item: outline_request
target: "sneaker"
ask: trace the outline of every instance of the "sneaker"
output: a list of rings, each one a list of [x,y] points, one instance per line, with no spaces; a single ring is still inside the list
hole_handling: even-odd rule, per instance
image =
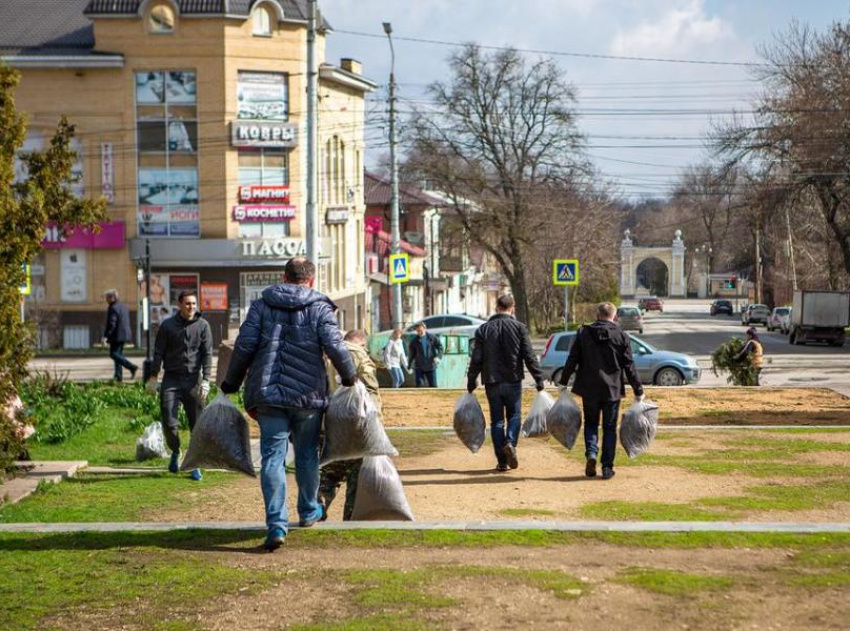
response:
[[[131,376],[131,380],[134,380],[139,367],[135,366],[134,367],[130,369]]]
[[[603,467],[602,474],[602,479],[605,480],[609,480],[614,477],[615,473],[613,468],[611,467]]]
[[[169,463],[168,467],[168,471],[174,474],[178,473],[179,469],[179,452],[172,452]]]
[[[194,481],[201,481],[203,478],[201,470],[198,468],[196,468],[192,470],[190,474],[190,478]]]
[[[299,526],[302,528],[307,528],[311,527],[318,522],[327,520],[327,512],[324,506],[321,506],[321,513],[318,517],[308,520],[301,519],[299,522]]]
[[[585,476],[591,478],[596,477],[597,473],[596,464],[596,458],[588,458],[586,463]]]
[[[508,466],[512,469],[518,469],[518,463],[516,447],[508,442],[503,449],[503,453],[506,457]]]
[[[495,470],[498,472],[507,472],[508,470],[508,465],[506,464],[498,464]]]
[[[273,552],[284,545],[286,533],[282,529],[276,528],[270,531],[263,545],[264,549],[268,552]]]

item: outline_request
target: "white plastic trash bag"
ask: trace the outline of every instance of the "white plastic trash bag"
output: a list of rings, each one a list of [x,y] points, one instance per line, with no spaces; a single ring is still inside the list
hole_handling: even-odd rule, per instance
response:
[[[220,393],[211,404],[206,407],[201,414],[192,433],[187,453],[181,465],[181,470],[191,470],[197,468],[216,468],[232,470],[256,477],[252,458],[248,423],[241,412],[224,393]]]
[[[653,402],[645,400],[641,402],[635,402],[624,414],[620,427],[620,442],[629,457],[634,458],[647,451],[656,434],[659,415],[659,406]]]
[[[455,405],[453,421],[455,431],[459,439],[473,453],[477,453],[485,441],[486,423],[483,411],[475,394],[467,392],[460,397]]]
[[[394,521],[415,521],[404,491],[400,477],[391,459],[386,456],[371,456],[363,459],[358,478],[358,483],[352,515],[352,519],[358,521],[375,521],[379,520]]]
[[[137,461],[141,461],[158,458],[164,458],[169,456],[169,451],[166,444],[161,422],[155,421],[146,427],[142,435],[136,439],[136,452],[135,457]]]
[[[362,382],[358,381],[353,387],[339,387],[330,398],[324,422],[324,444],[320,463],[320,467],[335,461],[357,459],[369,456],[394,456],[399,454],[387,436],[380,419],[377,407]]]
[[[581,428],[582,418],[581,410],[574,400],[567,387],[561,389],[561,393],[547,415],[546,420],[548,431],[559,442],[568,449],[572,449],[576,441]]]
[[[522,427],[522,435],[525,437],[538,437],[548,435],[547,423],[546,421],[548,413],[555,403],[554,399],[546,391],[540,391],[535,398],[528,415],[525,420]]]

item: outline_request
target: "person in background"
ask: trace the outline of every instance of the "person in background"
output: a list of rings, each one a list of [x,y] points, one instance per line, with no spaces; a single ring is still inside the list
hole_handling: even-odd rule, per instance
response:
[[[527,367],[535,382],[538,392],[544,389],[543,374],[533,350],[527,327],[514,318],[515,300],[511,295],[504,295],[497,298],[496,313],[476,330],[473,351],[468,371],[468,392],[472,392],[477,388],[476,379],[481,375],[490,408],[492,441],[497,461],[497,470],[501,472],[518,468],[517,447],[521,425],[522,382],[524,377],[523,364]]]
[[[614,476],[614,461],[616,452],[617,426],[620,402],[625,393],[624,374],[639,402],[645,394],[632,357],[630,337],[614,321],[616,306],[606,302],[597,307],[597,321],[580,329],[574,339],[562,373],[561,385],[566,386],[574,373],[576,377],[572,391],[582,398],[584,417],[584,436],[586,452],[586,477],[595,477],[598,451],[598,432],[601,415],[603,430],[602,453],[602,476],[606,481]]]
[[[120,302],[117,290],[111,289],[106,291],[104,295],[108,305],[106,323],[102,340],[109,345],[110,357],[114,363],[114,379],[118,382],[123,382],[123,369],[130,370],[131,379],[135,378],[138,367],[127,359],[123,354],[124,345],[133,339],[128,308]]]
[[[180,405],[185,410],[191,432],[209,393],[213,342],[210,325],[197,311],[198,298],[196,292],[187,290],[178,294],[179,310],[177,314],[163,321],[157,332],[149,382],[149,389],[155,389],[160,368],[164,366],[164,374],[160,389],[161,416],[166,442],[172,453],[168,468],[171,473],[177,473],[179,469],[180,442],[178,413]],[[193,480],[199,481],[203,478],[200,469],[194,469],[190,475]]]
[[[439,338],[433,334],[427,332],[427,328],[424,322],[420,322],[415,325],[415,329],[417,337],[410,343],[409,352],[408,368],[415,371],[416,387],[426,387],[437,388],[435,372],[437,367],[442,360],[443,348]]]
[[[403,367],[406,367],[408,362],[402,338],[402,329],[394,329],[383,351],[383,361],[389,372],[392,379],[392,388],[399,388],[403,385],[405,378]]]
[[[335,498],[342,483],[346,482],[346,493],[343,514],[343,521],[349,521],[353,512],[357,489],[357,483],[362,463],[362,459],[331,462],[321,469],[318,497],[326,512]],[[380,414],[381,402],[375,364],[367,350],[368,338],[364,330],[352,330],[345,335],[344,342],[351,355],[358,378],[371,394]],[[332,365],[328,369],[330,394],[338,388],[340,381]]]
[[[345,347],[335,314],[336,306],[327,296],[313,289],[316,270],[314,264],[306,258],[298,257],[287,261],[284,270],[285,283],[265,288],[260,299],[253,302],[241,327],[221,390],[225,393],[235,393],[245,379],[244,407],[260,423],[261,485],[265,505],[267,532],[264,548],[271,552],[283,546],[289,525],[286,492],[285,460],[291,435],[294,446],[300,527],[310,527],[327,516],[325,510],[318,500],[319,478],[319,440],[324,412],[328,403],[328,379],[324,358],[325,354],[338,372],[343,386],[354,386],[357,375],[349,350]]]
[[[764,357],[763,347],[754,327],[751,327],[746,331],[745,344],[736,359],[740,361],[749,360],[755,371],[755,386],[760,386],[760,375],[763,367]]]

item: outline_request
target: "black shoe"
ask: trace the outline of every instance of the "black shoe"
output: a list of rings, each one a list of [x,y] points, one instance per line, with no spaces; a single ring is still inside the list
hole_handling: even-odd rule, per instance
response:
[[[603,467],[602,478],[604,480],[609,480],[614,477],[615,473],[613,468],[611,467]]]
[[[506,457],[508,466],[512,469],[518,469],[518,463],[516,447],[510,443],[507,443],[503,449],[503,453]]]
[[[596,477],[597,473],[596,465],[597,463],[595,458],[588,458],[586,463],[585,476],[591,478]]]
[[[327,512],[324,506],[322,504],[321,508],[321,512],[320,516],[310,520],[300,520],[298,525],[302,528],[307,528],[311,527],[318,522],[327,520]]]
[[[507,472],[509,467],[505,464],[498,464],[495,470],[498,472]]]
[[[137,370],[138,372],[138,368],[137,366],[130,369],[131,376],[131,380],[134,380],[136,376]]]

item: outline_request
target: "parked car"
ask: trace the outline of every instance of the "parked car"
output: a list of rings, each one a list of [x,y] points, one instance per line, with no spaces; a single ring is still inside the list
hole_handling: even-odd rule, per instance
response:
[[[733,315],[734,309],[732,302],[728,300],[716,300],[711,304],[710,311],[710,315],[713,316],[721,314]]]
[[[637,307],[621,307],[617,309],[616,320],[623,330],[630,330],[637,331],[641,334],[643,334],[644,328],[643,318],[640,311]]]
[[[754,326],[757,324],[762,324],[767,326],[771,313],[770,309],[766,305],[760,304],[751,304],[742,312],[742,325],[747,326]]]
[[[694,357],[680,353],[656,349],[639,338],[631,336],[631,347],[636,367],[643,383],[664,386],[677,386],[697,383],[701,376],[701,370]],[[560,332],[549,337],[540,360],[541,367],[545,376],[558,385],[572,343],[577,332]]]
[[[445,314],[425,317],[420,321],[425,323],[427,330],[433,333],[440,333],[465,334],[473,336],[482,323],[487,322],[485,320],[464,314]],[[405,333],[410,333],[415,332],[415,323],[405,329]]]
[[[648,296],[640,299],[638,304],[639,308],[645,311],[656,311],[663,312],[663,301],[659,298],[655,296]]]
[[[790,331],[791,307],[775,307],[771,315],[766,326],[768,331],[780,330],[782,334],[786,334]]]

